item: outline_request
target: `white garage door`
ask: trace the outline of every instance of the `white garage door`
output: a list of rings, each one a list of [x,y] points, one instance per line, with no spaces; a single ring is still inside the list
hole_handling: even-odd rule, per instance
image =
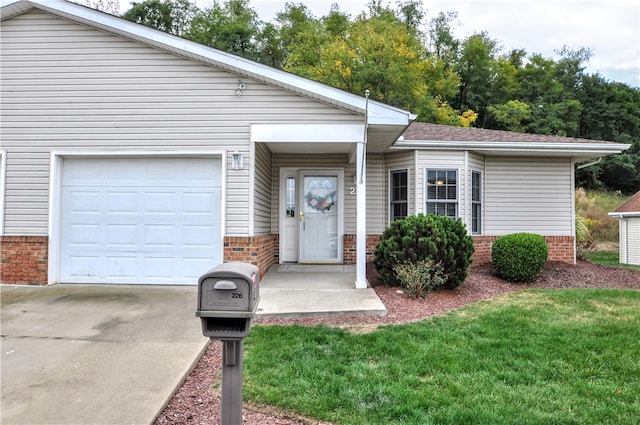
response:
[[[62,283],[125,283],[162,284],[197,284],[198,276],[222,261],[221,212],[221,160],[209,158],[133,158],[83,159],[64,159],[62,186],[62,214],[60,275]]]

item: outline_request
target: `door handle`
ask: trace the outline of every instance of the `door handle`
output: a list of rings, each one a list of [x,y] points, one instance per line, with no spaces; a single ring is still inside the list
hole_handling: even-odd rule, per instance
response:
[[[302,222],[304,221],[304,214],[301,210],[299,213],[299,221]]]

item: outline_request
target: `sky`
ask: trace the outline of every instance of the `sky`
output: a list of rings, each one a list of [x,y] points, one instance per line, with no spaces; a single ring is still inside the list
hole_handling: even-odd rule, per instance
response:
[[[586,73],[600,73],[606,80],[622,82],[634,87],[640,87],[640,1],[634,0],[427,0],[422,3],[428,20],[435,17],[441,12],[458,12],[458,17],[453,29],[456,36],[460,39],[485,30],[491,38],[498,41],[505,52],[515,49],[524,49],[528,54],[537,53],[545,57],[557,59],[555,52],[565,46],[575,50],[584,47],[592,49],[592,56],[586,68]],[[338,3],[340,9],[354,17],[364,10],[369,0],[289,0],[295,3],[304,3],[317,18],[329,13],[332,3]],[[283,10],[286,0],[250,0],[251,5],[258,13],[261,20],[270,22],[278,11]],[[119,0],[121,14],[130,7],[130,0]],[[198,0],[197,4],[202,7],[211,4],[213,0]],[[395,5],[397,0],[391,0],[391,6]]]

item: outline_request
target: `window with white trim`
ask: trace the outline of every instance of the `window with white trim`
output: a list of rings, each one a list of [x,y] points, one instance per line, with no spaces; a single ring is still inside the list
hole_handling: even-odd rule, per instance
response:
[[[482,230],[482,173],[478,171],[472,171],[472,184],[471,197],[472,217],[471,222],[472,234],[481,234]]]
[[[454,169],[426,169],[426,213],[450,217],[454,219],[458,219],[458,171]]]
[[[390,211],[389,216],[391,221],[398,219],[406,218],[408,214],[408,171],[406,170],[395,170],[390,172]]]

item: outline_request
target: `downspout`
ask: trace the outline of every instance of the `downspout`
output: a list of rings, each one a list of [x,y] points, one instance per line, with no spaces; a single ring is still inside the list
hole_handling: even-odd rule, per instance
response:
[[[601,157],[600,157],[596,160],[586,164],[578,165],[576,168],[576,170],[578,170],[595,165],[601,162],[603,158]]]
[[[356,217],[356,279],[355,286],[359,289],[365,289],[369,286],[366,277],[366,240],[367,236],[366,231],[366,154],[367,135],[368,125],[368,116],[369,90],[365,90],[365,96],[366,100],[365,105],[364,131],[362,142],[359,142],[357,148],[357,161],[361,162],[357,164],[360,175],[357,182]]]

